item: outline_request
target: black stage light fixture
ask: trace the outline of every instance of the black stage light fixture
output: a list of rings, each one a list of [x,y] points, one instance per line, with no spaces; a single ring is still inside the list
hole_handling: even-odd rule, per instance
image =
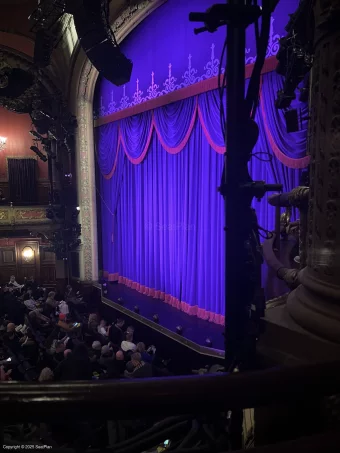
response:
[[[102,285],[103,294],[106,295],[108,293],[107,286],[107,282],[105,281]]]
[[[124,305],[124,299],[121,297],[120,296],[117,300],[120,305]]]
[[[154,320],[152,321],[158,324],[159,324],[159,318],[158,314],[154,314],[152,319]]]
[[[180,335],[183,335],[183,330],[184,330],[182,326],[180,325],[176,327],[176,333]]]
[[[39,148],[35,146],[31,146],[30,148],[39,158],[41,160],[44,162],[45,162],[49,159],[38,149]]]
[[[130,82],[133,64],[121,51],[110,26],[109,4],[110,0],[80,0],[76,1],[72,0],[67,0],[65,12],[73,15],[74,21],[80,44],[91,62],[101,75],[115,85],[120,86]]]
[[[206,338],[205,342],[205,346],[211,348],[213,347],[213,344],[211,339],[210,338]]]
[[[141,313],[140,312],[140,310],[138,306],[136,306],[138,305],[134,306],[134,312],[137,314]]]

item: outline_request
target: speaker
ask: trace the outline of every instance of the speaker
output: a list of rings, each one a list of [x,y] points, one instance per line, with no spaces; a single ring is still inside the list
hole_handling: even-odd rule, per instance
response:
[[[74,15],[74,21],[79,40],[82,47],[90,61],[103,77],[115,85],[119,86],[125,84],[130,81],[133,64],[120,50],[109,24],[109,0],[66,0],[66,12]]]

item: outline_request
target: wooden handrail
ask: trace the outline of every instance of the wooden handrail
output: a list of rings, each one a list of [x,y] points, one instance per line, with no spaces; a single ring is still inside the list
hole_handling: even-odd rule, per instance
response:
[[[267,406],[272,404],[292,402],[302,402],[310,398],[333,395],[340,391],[340,362],[295,367],[279,368],[248,373],[224,374],[150,379],[130,381],[126,380],[116,381],[80,381],[46,384],[10,382],[0,384],[0,411],[6,415],[6,421],[61,420],[65,417],[81,419],[110,419],[114,413],[123,419],[132,419],[150,414],[162,415],[215,412],[219,409],[234,408],[239,409],[253,407]]]

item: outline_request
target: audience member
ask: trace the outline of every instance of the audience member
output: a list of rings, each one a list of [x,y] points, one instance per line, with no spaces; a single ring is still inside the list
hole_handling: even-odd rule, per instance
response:
[[[18,337],[15,330],[15,324],[13,323],[8,323],[7,326],[7,330],[6,328],[7,333],[4,337],[4,343],[7,348],[9,348],[9,350],[15,354],[20,352],[21,350],[21,345]]]
[[[25,286],[27,290],[30,288],[35,296],[35,294],[38,288],[38,285],[36,281],[35,280],[34,276],[30,276],[30,277],[26,282]]]
[[[139,352],[141,355],[142,361],[149,363],[151,363],[153,359],[153,356],[152,356],[146,352],[146,348],[144,343],[140,342],[136,345],[136,352]]]
[[[94,341],[92,344],[92,349],[97,359],[99,359],[101,355],[102,346],[100,342],[98,341]]]
[[[9,285],[11,285],[15,288],[22,288],[23,285],[20,285],[17,281],[16,283],[16,279],[14,275],[13,274],[10,278],[9,283]]]
[[[53,371],[50,368],[46,367],[43,369],[42,370],[38,379],[38,382],[44,382],[53,381],[54,377]]]
[[[131,372],[127,371],[123,374],[128,378],[145,378],[152,377],[152,367],[149,363],[142,361],[141,354],[139,353],[133,353],[131,357],[131,362],[133,366],[133,371]]]
[[[67,302],[63,301],[62,300],[59,304],[58,308],[59,312],[60,313],[66,315],[68,315],[70,311],[69,312],[69,308]]]
[[[48,317],[50,317],[55,311],[58,305],[58,303],[55,299],[56,293],[53,291],[52,291],[48,293],[48,296],[45,302],[44,307],[43,313]]]
[[[123,340],[123,328],[125,323],[124,319],[120,318],[118,318],[115,324],[111,326],[108,333],[109,339],[113,346],[118,350]]]
[[[108,334],[108,329],[106,321],[103,319],[102,319],[98,327],[98,333],[104,336],[107,336]]]
[[[116,361],[115,364],[119,375],[123,375],[123,374],[125,370],[125,359],[124,354],[120,349],[116,354],[116,358],[115,356]]]
[[[129,336],[132,337],[132,342],[133,340],[134,332],[134,328],[133,326],[129,326],[124,334],[124,336],[123,340],[126,340],[128,335]]]
[[[126,340],[121,342],[121,349],[125,352],[133,351],[133,353],[136,349],[136,345],[133,342],[133,335],[130,333],[129,332],[126,336]]]
[[[106,369],[106,370],[111,367],[112,368],[114,361],[115,363],[115,358],[113,350],[108,345],[104,345],[101,349],[101,355],[99,361],[99,365]]]
[[[9,287],[9,292],[8,296],[5,301],[7,314],[9,320],[17,325],[24,324],[24,307],[18,298],[15,294],[13,290],[13,287]]]
[[[67,285],[65,295],[65,301],[69,301],[70,300],[72,301],[76,297],[72,287],[71,285]]]
[[[88,325],[88,329],[89,333],[97,333],[98,325],[98,318],[96,314],[93,313],[89,315]]]

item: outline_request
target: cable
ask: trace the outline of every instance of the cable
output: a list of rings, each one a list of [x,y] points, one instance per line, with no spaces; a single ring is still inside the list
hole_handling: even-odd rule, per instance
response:
[[[272,162],[273,156],[268,153],[269,152],[255,152],[257,153],[253,153],[252,152],[251,157],[254,157],[260,161],[265,162]],[[268,156],[268,159],[263,159],[259,157],[258,156],[258,155],[262,155],[263,154]]]

